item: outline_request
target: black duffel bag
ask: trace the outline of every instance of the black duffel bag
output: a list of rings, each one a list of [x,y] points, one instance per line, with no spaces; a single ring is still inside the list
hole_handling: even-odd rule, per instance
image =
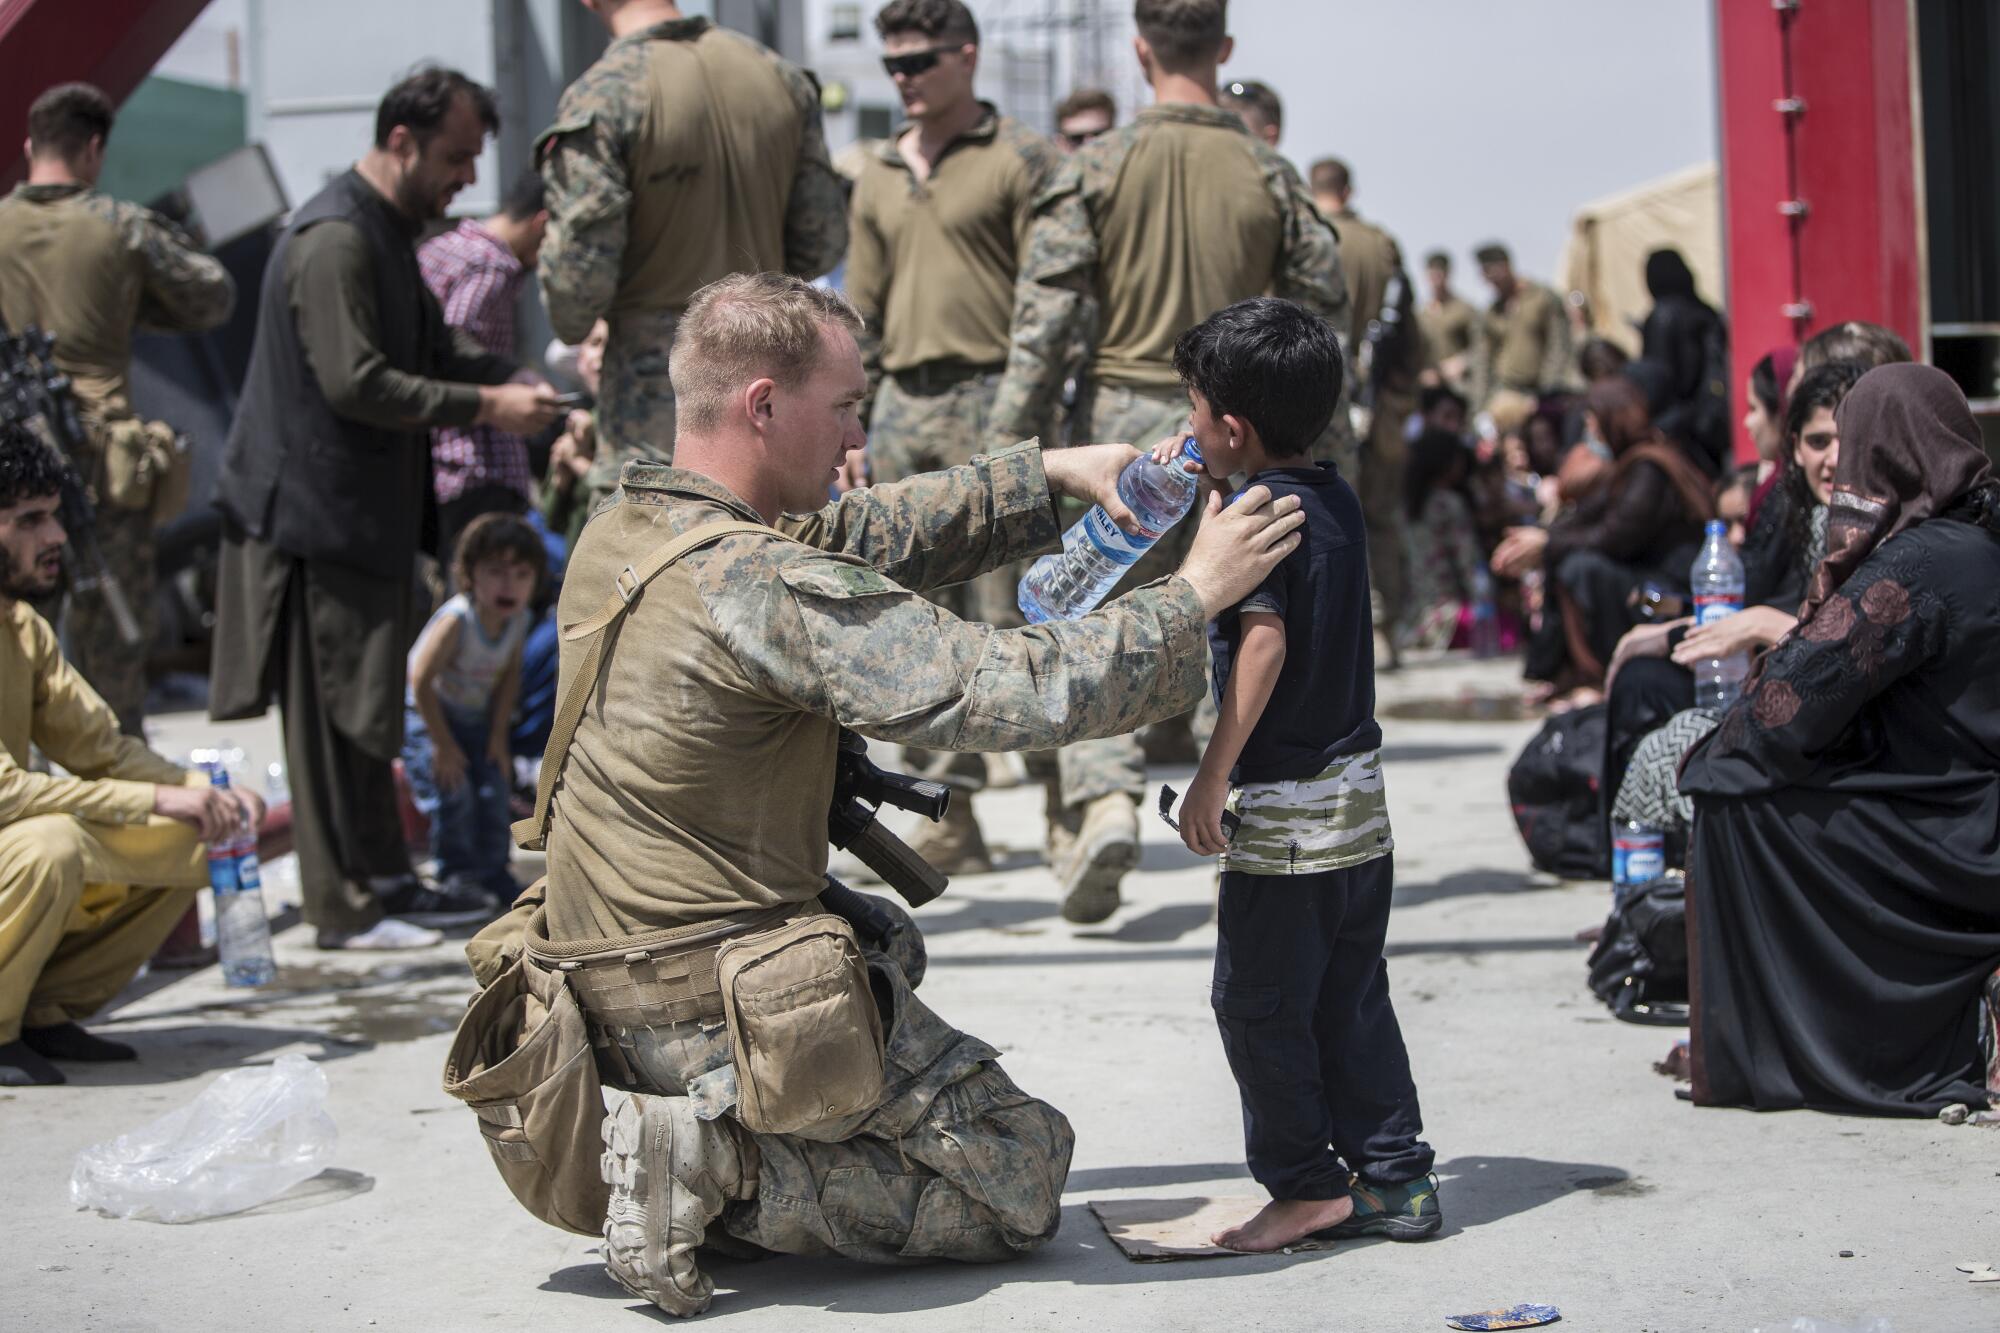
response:
[[[1507,778],[1509,801],[1521,836],[1536,869],[1570,879],[1604,879],[1610,875],[1609,835],[1599,791],[1607,739],[1607,708],[1600,703],[1550,717],[1516,760]]]
[[[1607,1004],[1618,1019],[1639,1024],[1682,1025],[1688,1022],[1689,974],[1685,881],[1680,875],[1667,875],[1629,890],[1609,916],[1588,963],[1588,983],[1593,993]]]

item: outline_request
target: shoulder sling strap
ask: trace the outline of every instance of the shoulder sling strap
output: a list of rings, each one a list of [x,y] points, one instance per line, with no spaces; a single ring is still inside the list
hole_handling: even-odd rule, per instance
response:
[[[651,580],[691,551],[729,535],[751,533],[782,537],[773,527],[746,521],[720,521],[696,527],[663,544],[637,565],[628,565],[614,578],[614,590],[594,614],[562,631],[565,643],[588,639],[586,654],[560,702],[542,762],[533,817],[513,824],[511,832],[518,846],[528,850],[544,850],[552,797],[582,714],[602,669],[606,639]]]

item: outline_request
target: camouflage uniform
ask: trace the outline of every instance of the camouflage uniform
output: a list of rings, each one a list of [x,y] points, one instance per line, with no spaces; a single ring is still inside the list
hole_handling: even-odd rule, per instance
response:
[[[864,163],[852,199],[845,290],[867,325],[858,342],[875,390],[868,422],[871,475],[886,483],[966,463],[980,452],[1009,342],[1012,295],[1038,196],[1060,159],[1046,137],[984,105],[980,121],[938,151],[925,180],[919,182],[899,147],[903,131],[882,142]],[[1023,568],[1008,565],[936,594],[937,602],[958,617],[1006,629],[1023,624],[1014,593]],[[985,786],[986,765],[978,754],[933,755],[911,750],[904,761],[927,775],[969,792]]]
[[[1048,429],[1076,346],[1090,349],[1069,429],[1070,443],[1124,441],[1143,449],[1184,425],[1189,407],[1170,367],[1171,340],[1182,329],[1234,301],[1267,293],[1298,302],[1345,334],[1349,300],[1335,236],[1289,161],[1246,133],[1235,113],[1185,103],[1154,106],[1069,157],[1038,201],[1028,255],[1017,285],[1010,360],[992,409],[988,440],[1014,439]],[[1128,735],[1087,743],[1061,755],[1063,804],[1073,809],[1118,790],[1144,800],[1144,756],[1137,738]],[[1241,168],[1234,177],[1209,179],[1206,194],[1188,194],[1185,182],[1134,179],[1152,136],[1197,135],[1219,130],[1204,148]],[[1162,540],[1119,585],[1121,590],[1173,570],[1184,556],[1196,525],[1188,521]],[[1187,253],[1152,262],[1145,241],[1116,244],[1114,232],[1167,231],[1170,222],[1186,236]],[[1352,432],[1338,411],[1313,456],[1352,465]],[[1213,277],[1205,263],[1217,253],[1233,256],[1244,271]],[[1158,270],[1203,269],[1203,280],[1160,283]],[[1237,178],[1262,185],[1253,198],[1236,191]],[[1177,201],[1181,217],[1161,216],[1162,200]],[[1246,213],[1255,226],[1237,224]]]
[[[139,735],[146,690],[145,663],[152,636],[155,574],[154,515],[149,505],[121,509],[104,500],[107,427],[133,418],[128,386],[134,332],[200,333],[226,321],[235,303],[234,283],[218,261],[202,253],[184,232],[151,210],[98,193],[83,184],[18,186],[0,205],[0,317],[16,332],[33,323],[56,336],[55,361],[72,379],[90,440],[90,455],[70,459],[96,498],[96,542],[139,623],[143,641],[137,647],[124,642],[101,594],[71,597],[63,623],[70,660],[114,709],[126,734]]]
[[[563,94],[554,123],[537,142],[552,223],[537,266],[543,298],[557,336],[579,343],[600,316],[610,323],[599,406],[599,453],[588,481],[599,499],[614,488],[624,463],[636,458],[670,459],[674,434],[673,393],[666,366],[678,313],[697,289],[734,271],[780,271],[814,278],[836,266],[846,246],[845,198],[824,146],[817,84],[809,74],[742,36],[697,17],[661,23],[620,38]]]
[[[779,535],[735,534],[695,551],[647,585],[620,626],[552,799],[548,839],[548,933],[567,949],[607,947],[648,931],[814,898],[824,884],[837,729],[939,749],[1016,750],[1117,733],[1187,707],[1202,689],[1204,629],[1200,601],[1184,580],[1166,580],[1087,620],[1004,631],[956,620],[921,594],[1052,547],[1059,533],[1037,447],[1029,441],[944,473],[858,490],[816,514],[786,518]],[[888,1084],[880,1105],[827,1138],[759,1137],[755,1188],[722,1216],[725,1230],[773,1249],[888,1261],[918,1258],[993,1259],[1028,1250],[1054,1233],[1072,1137],[1061,1114],[1020,1092],[997,1066],[995,1049],[951,1028],[911,995],[900,965],[871,952],[888,1031]],[[596,608],[635,554],[700,525],[758,515],[705,475],[638,462],[625,471],[619,498],[584,531],[567,573],[558,619],[569,626]],[[672,1095],[709,1062],[702,1034],[665,1025],[611,1033],[656,1089]],[[562,689],[580,667],[577,653],[564,653]]]
[[[1511,297],[1497,301],[1474,326],[1470,399],[1476,410],[1487,407],[1496,393],[1508,389],[1535,397],[1563,391],[1573,385],[1572,338],[1563,298],[1546,285],[1522,279]]]

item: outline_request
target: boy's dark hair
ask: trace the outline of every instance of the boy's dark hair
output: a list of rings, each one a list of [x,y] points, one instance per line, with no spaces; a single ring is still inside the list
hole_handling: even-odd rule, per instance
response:
[[[88,83],[72,82],[50,88],[35,99],[29,111],[28,137],[35,155],[51,154],[66,161],[74,159],[87,148],[92,138],[97,137],[107,142],[115,120],[114,105],[102,90]]]
[[[1227,0],[1135,0],[1134,17],[1138,33],[1151,48],[1160,65],[1169,72],[1179,72],[1215,58],[1227,33]]]
[[[976,21],[970,10],[959,0],[891,0],[876,15],[875,26],[879,36],[885,39],[895,34],[913,32],[923,35],[939,45],[978,45],[980,38]]]
[[[18,423],[0,422],[0,508],[9,508],[24,501],[60,495],[68,469],[62,457],[25,426]]]
[[[470,592],[472,571],[479,565],[493,559],[505,559],[528,564],[534,569],[538,585],[546,575],[548,558],[546,546],[537,532],[527,521],[513,514],[495,512],[481,515],[471,521],[459,536],[453,557],[453,577],[458,589]]]
[[[1215,415],[1235,415],[1249,422],[1267,452],[1274,457],[1304,456],[1325,430],[1337,404],[1344,376],[1342,353],[1333,326],[1296,303],[1275,297],[1245,299],[1222,309],[1180,335],[1174,347],[1173,366],[1183,385],[1203,395]]]
[[[530,166],[523,169],[510,185],[501,202],[501,213],[513,222],[527,221],[546,208],[546,188],[544,180],[536,166]]]
[[[467,95],[487,132],[497,132],[499,125],[497,106],[490,90],[456,70],[435,66],[424,66],[400,81],[385,94],[378,107],[375,125],[375,147],[386,148],[392,130],[399,125],[407,127],[422,145],[436,135],[458,96]]]
[[[1887,364],[1908,362],[1914,359],[1907,342],[1893,331],[1880,325],[1859,321],[1849,321],[1816,333],[1801,346],[1798,362],[1807,372],[1835,361],[1859,362],[1866,369]]]
[[[1100,88],[1082,87],[1072,91],[1055,107],[1055,116],[1057,123],[1088,111],[1101,110],[1115,123],[1117,115],[1116,102],[1110,93]]]
[[[1352,192],[1353,182],[1352,172],[1348,164],[1337,158],[1327,157],[1314,162],[1309,169],[1310,189],[1315,193],[1328,193],[1345,197]]]
[[[1252,79],[1231,82],[1221,90],[1221,100],[1224,105],[1241,104],[1253,107],[1264,120],[1273,126],[1282,129],[1283,119],[1283,106],[1281,98],[1267,83]]]

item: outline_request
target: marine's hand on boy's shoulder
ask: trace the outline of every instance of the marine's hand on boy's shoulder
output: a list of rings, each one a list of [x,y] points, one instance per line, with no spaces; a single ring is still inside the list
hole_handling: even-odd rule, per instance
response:
[[[1287,495],[1274,500],[1268,487],[1252,485],[1225,508],[1219,494],[1209,493],[1202,522],[1178,575],[1194,588],[1208,620],[1241,603],[1298,546],[1304,517],[1299,497]]]
[[[1184,799],[1179,816],[1181,838],[1190,851],[1206,856],[1219,855],[1228,848],[1228,838],[1222,827],[1222,816],[1228,797],[1227,777],[1197,772]]]

